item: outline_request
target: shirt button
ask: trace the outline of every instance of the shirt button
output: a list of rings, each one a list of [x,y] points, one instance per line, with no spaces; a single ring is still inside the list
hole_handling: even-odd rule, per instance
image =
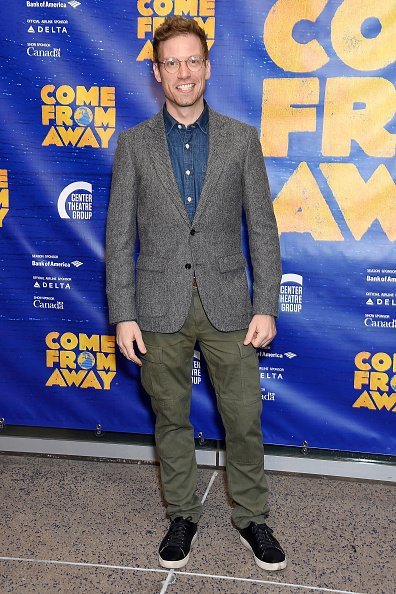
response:
[[[186,263],[185,266],[186,269],[191,269],[191,264],[190,263]]]
[[[190,196],[189,197],[188,195],[187,200],[189,203],[192,201],[192,197]]]
[[[187,176],[189,176],[191,172],[189,171],[191,170],[186,170],[186,172],[185,172]]]
[[[189,149],[190,147],[191,146],[187,143],[185,146],[186,149]]]
[[[182,127],[182,125],[180,124],[178,124],[178,129],[181,129]]]
[[[190,235],[194,236],[196,232],[194,228],[190,230]]]

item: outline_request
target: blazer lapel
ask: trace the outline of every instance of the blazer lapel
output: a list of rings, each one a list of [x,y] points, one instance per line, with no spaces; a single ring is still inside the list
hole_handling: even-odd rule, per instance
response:
[[[170,158],[165,129],[162,112],[162,110],[148,122],[150,129],[150,134],[147,140],[149,151],[150,161],[153,165],[156,172],[164,187],[169,198],[175,206],[186,223],[190,226],[189,218],[184,205],[182,201]]]
[[[198,221],[209,199],[214,195],[215,187],[225,164],[225,156],[229,147],[226,132],[221,115],[209,108],[209,149],[208,160],[204,184],[202,189],[197,208],[193,221],[193,226]]]

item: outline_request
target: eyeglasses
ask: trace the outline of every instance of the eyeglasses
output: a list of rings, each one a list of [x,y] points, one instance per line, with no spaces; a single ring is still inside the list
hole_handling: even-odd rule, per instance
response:
[[[191,56],[186,60],[180,60],[176,58],[172,57],[168,58],[163,61],[158,61],[159,64],[163,64],[166,71],[169,73],[173,74],[179,71],[182,62],[186,63],[189,70],[193,72],[199,71],[206,60],[207,59],[197,56]]]

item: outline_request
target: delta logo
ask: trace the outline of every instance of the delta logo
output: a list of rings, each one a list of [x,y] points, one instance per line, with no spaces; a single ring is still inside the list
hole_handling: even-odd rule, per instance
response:
[[[359,396],[353,404],[353,408],[363,408],[374,411],[383,410],[396,412],[396,352],[391,355],[385,352],[379,352],[372,354],[369,352],[360,352],[355,356],[354,389],[359,391]]]
[[[106,87],[92,86],[88,89],[84,86],[77,86],[61,85],[57,87],[51,84],[47,84],[41,88],[41,117],[42,125],[49,128],[42,142],[42,146],[56,146],[60,147],[67,146],[82,148],[88,147],[106,150],[109,146],[109,142],[115,131],[116,121],[116,110],[115,87]]]
[[[116,373],[115,336],[93,334],[89,336],[83,333],[76,334],[72,332],[61,333],[53,331],[47,334],[45,340],[46,348],[46,367],[51,371],[45,386],[50,387],[55,386],[66,388],[74,386],[83,389],[92,388],[96,390],[109,390]]]

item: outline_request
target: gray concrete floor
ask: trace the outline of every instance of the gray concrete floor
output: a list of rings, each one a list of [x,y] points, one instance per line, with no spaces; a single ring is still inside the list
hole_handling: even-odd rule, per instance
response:
[[[160,491],[158,467],[138,464],[2,455],[0,459],[1,479],[0,513],[1,531],[0,564],[0,593],[60,594],[158,594],[162,591],[168,594],[235,594],[312,594],[316,592],[379,594],[394,594],[396,581],[395,485],[388,484],[269,473],[268,477],[271,488],[271,515],[268,522],[287,552],[288,566],[285,571],[272,573],[262,571],[254,563],[250,552],[242,546],[230,522],[230,503],[227,498],[224,471],[219,471],[208,494],[199,528],[199,537],[186,568],[173,574],[159,568],[157,560],[157,547],[168,526]],[[213,474],[213,469],[199,469],[199,494],[203,495]]]

